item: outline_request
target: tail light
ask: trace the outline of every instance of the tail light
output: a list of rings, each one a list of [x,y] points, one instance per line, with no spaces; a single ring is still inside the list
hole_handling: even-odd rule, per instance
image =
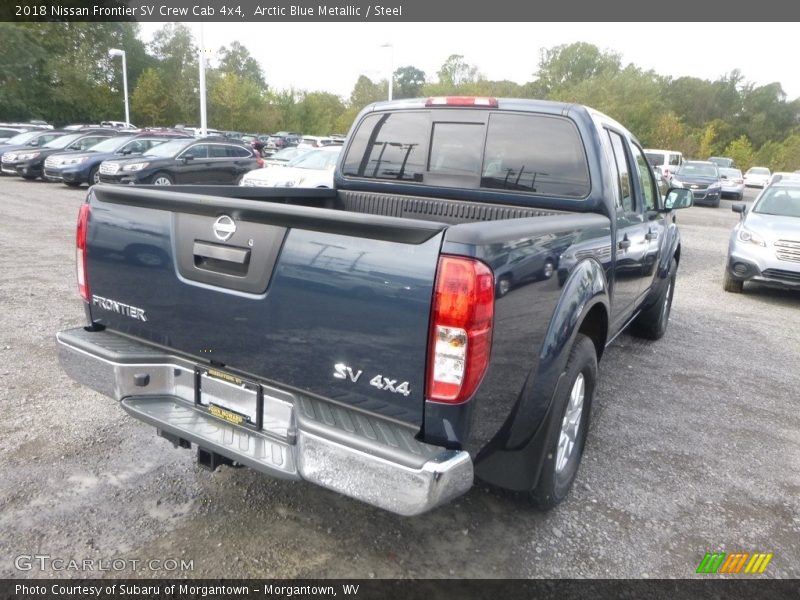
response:
[[[454,404],[465,402],[472,396],[484,376],[489,360],[491,347],[494,304],[494,277],[488,266],[476,260],[462,257],[442,256],[439,261],[435,286],[429,337],[426,397],[430,401]]]
[[[256,160],[258,167],[259,168],[263,168],[265,164],[263,159],[261,157],[257,156],[256,155]]]
[[[87,277],[87,231],[90,212],[90,206],[87,202],[81,205],[78,217],[76,236],[76,269],[79,292],[84,301],[88,303],[90,300],[89,287]]]

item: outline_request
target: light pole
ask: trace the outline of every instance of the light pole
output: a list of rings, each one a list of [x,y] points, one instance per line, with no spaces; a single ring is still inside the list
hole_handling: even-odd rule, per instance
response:
[[[199,84],[200,106],[200,136],[207,136],[207,115],[206,92],[206,52],[204,44],[204,29],[202,20],[199,25],[199,37],[200,41],[199,54]]]
[[[393,44],[389,43],[385,43],[380,46],[382,48],[390,48],[390,66],[388,82],[388,99],[390,102],[393,98],[393,73],[394,51]]]
[[[126,51],[119,49],[113,48],[109,50],[109,56],[112,57],[121,56],[122,58],[123,81],[124,89],[125,117],[126,126],[130,125],[127,78],[126,57]]]

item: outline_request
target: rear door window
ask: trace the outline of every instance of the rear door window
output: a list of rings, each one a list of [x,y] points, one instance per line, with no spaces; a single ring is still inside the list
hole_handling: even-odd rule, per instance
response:
[[[204,144],[198,144],[187,149],[180,157],[188,157],[190,156],[196,159],[203,159],[208,158],[208,145]]]

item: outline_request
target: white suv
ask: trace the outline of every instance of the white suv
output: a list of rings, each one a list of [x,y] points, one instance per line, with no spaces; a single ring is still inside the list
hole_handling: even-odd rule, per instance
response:
[[[684,161],[682,153],[677,151],[664,150],[660,149],[645,149],[644,151],[648,161],[657,173],[666,180],[669,180],[674,173],[682,165]]]

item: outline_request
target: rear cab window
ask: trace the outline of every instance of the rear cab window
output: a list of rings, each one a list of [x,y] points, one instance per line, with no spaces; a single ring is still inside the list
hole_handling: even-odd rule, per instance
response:
[[[400,181],[446,187],[490,189],[534,193],[575,199],[587,197],[590,190],[588,163],[581,137],[575,124],[566,117],[536,113],[519,113],[471,109],[465,110],[409,111],[368,114],[358,126],[342,164],[343,176]]]

